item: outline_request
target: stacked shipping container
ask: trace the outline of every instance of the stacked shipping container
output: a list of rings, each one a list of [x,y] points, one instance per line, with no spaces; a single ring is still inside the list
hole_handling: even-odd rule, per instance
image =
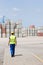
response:
[[[1,35],[2,32],[2,28],[1,30],[2,27],[2,24],[0,24],[0,37],[2,37],[2,33]]]
[[[22,37],[24,37],[28,36],[28,29],[26,28],[22,28]]]
[[[29,28],[29,36],[37,36],[37,27],[36,29],[34,25],[31,25]]]
[[[15,26],[16,25],[12,20],[11,22],[11,32],[14,32]]]
[[[6,32],[5,23],[3,23],[2,26],[2,37],[6,37]]]
[[[20,20],[16,22],[16,28],[17,32],[14,33],[18,36],[16,37],[22,37],[22,21]]]
[[[9,37],[11,34],[10,35],[11,31],[11,23],[9,19],[6,23],[6,37]]]
[[[43,36],[43,26],[39,27],[35,27],[34,25],[30,25],[28,28],[22,27],[22,21],[20,20],[16,22],[16,23],[9,20],[6,20],[6,23],[4,23],[0,24],[0,37],[9,37],[11,34],[11,32],[14,32],[16,37],[21,37],[34,36]]]
[[[15,36],[18,37],[19,37],[19,33],[18,29],[15,29]]]
[[[43,36],[43,26],[39,26],[41,27],[38,27],[37,35],[39,36]]]

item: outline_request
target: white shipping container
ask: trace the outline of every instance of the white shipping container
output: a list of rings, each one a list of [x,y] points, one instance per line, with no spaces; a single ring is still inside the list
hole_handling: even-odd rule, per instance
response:
[[[31,33],[28,35],[32,36],[35,36],[35,33]]]
[[[28,31],[28,37],[29,35],[29,29]]]
[[[29,30],[29,27],[26,28]]]
[[[29,35],[32,36],[36,36],[37,34],[37,28],[32,28],[30,29],[29,30]]]
[[[28,29],[26,28],[22,28],[22,36],[26,37],[28,34]]]
[[[28,32],[29,34],[29,29]]]
[[[8,32],[7,35],[8,39],[10,36]]]
[[[19,33],[22,33],[22,29],[18,29]]]
[[[10,29],[6,29],[6,32],[9,33]]]
[[[8,29],[11,28],[11,25],[6,25],[7,30]]]
[[[19,30],[17,29],[15,29],[15,33],[18,33]]]
[[[0,34],[1,32],[1,27],[0,29]]]
[[[22,34],[26,34],[27,36],[28,32],[29,31],[23,31]]]
[[[35,33],[35,36],[37,36],[37,33]]]
[[[11,32],[14,32],[14,29],[11,29]]]
[[[19,37],[22,37],[22,33],[19,33]]]
[[[26,31],[22,31],[22,33],[26,33]]]
[[[17,25],[21,24],[22,26],[22,21],[21,20],[16,22]]]
[[[22,28],[22,25],[20,24],[16,26],[18,27],[16,28]]]
[[[16,35],[14,36],[19,37],[19,34],[17,33],[14,34]]]
[[[23,31],[25,32],[22,32],[22,34],[26,34],[27,35],[28,34],[27,31]]]
[[[11,24],[10,20],[8,18],[5,23],[5,24],[9,24],[10,23]]]
[[[41,29],[43,29],[43,26],[39,26],[41,27],[36,28],[40,30]]]
[[[1,37],[1,32],[0,34],[0,39]]]
[[[29,27],[27,31],[28,35],[29,37]]]
[[[11,29],[15,28],[14,27],[14,25],[11,25]]]
[[[28,35],[29,37],[29,32]]]
[[[15,29],[15,36],[18,37],[19,35],[18,29]]]
[[[32,36],[32,34],[29,34],[29,36]]]
[[[24,33],[23,35],[22,33],[22,37],[26,37],[28,35]]]
[[[27,31],[27,28],[22,28],[22,32]]]
[[[2,23],[2,26],[5,27],[5,23]]]
[[[13,21],[9,22],[12,24],[15,24],[15,22]]]
[[[35,33],[35,30],[31,30],[28,32],[32,33]]]
[[[38,32],[42,32],[43,34],[43,29],[39,29],[41,30],[38,30]]]
[[[11,20],[11,28],[14,28],[15,24],[16,25],[13,20],[12,22]]]
[[[5,33],[4,34],[3,32],[2,37],[5,38]]]

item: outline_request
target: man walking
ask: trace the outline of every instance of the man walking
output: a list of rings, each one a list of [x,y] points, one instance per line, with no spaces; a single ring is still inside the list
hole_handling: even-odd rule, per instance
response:
[[[10,49],[11,57],[14,57],[15,55],[15,47],[17,43],[16,38],[14,35],[14,32],[11,32],[11,35],[9,39],[8,45],[10,45]]]

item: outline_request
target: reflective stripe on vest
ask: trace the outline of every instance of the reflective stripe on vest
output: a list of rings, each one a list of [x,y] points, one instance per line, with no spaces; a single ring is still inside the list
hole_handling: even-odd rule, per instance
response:
[[[10,38],[10,44],[16,44],[16,37],[13,35],[11,35]]]

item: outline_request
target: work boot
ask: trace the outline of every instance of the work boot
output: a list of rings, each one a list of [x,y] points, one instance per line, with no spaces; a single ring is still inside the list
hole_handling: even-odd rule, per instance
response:
[[[13,55],[10,56],[13,57]]]
[[[16,57],[13,55],[11,55],[11,57]]]

